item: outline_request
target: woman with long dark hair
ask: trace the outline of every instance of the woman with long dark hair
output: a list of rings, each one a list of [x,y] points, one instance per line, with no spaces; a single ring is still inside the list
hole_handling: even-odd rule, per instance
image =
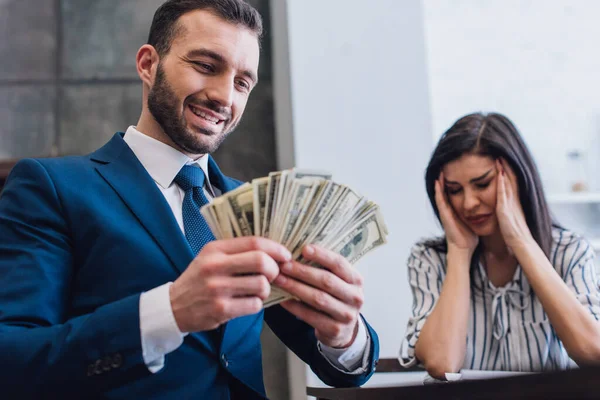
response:
[[[456,372],[462,369],[533,371],[554,370],[600,361],[600,296],[593,250],[584,238],[554,223],[550,214],[537,168],[521,136],[511,121],[503,115],[475,113],[461,118],[441,137],[433,153],[425,174],[427,192],[434,211],[444,230],[444,237],[422,241],[413,246],[408,262],[408,272],[413,294],[412,313],[400,351],[400,361],[405,367],[421,363],[433,377],[444,379],[445,372]]]

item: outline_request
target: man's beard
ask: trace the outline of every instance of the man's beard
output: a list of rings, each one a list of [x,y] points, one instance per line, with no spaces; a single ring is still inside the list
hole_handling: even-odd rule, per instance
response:
[[[178,100],[167,79],[161,65],[159,63],[157,70],[156,80],[148,95],[148,107],[151,114],[161,127],[167,136],[179,147],[186,152],[192,154],[207,154],[212,153],[217,150],[226,137],[235,129],[237,123],[233,125],[228,129],[218,133],[213,132],[203,128],[195,127],[194,130],[188,129],[185,117],[183,113],[179,117],[178,108]],[[224,125],[229,120],[231,113],[227,110],[225,110],[213,101],[207,100],[202,101],[194,101],[194,103],[228,118],[220,123]],[[214,142],[204,143],[202,138],[215,138]],[[187,107],[188,102],[184,102],[184,106]]]

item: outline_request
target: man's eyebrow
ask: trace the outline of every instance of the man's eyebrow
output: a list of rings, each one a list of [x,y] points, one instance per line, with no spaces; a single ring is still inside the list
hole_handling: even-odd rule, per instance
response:
[[[250,70],[244,70],[242,71],[242,75],[243,75],[250,79],[253,83],[255,86],[258,82],[258,78],[254,72]]]
[[[220,54],[214,51],[207,49],[194,49],[189,51],[186,55],[187,58],[206,57],[212,58],[213,59],[218,62],[222,63],[226,62],[225,61],[224,57]]]
[[[225,58],[220,54],[214,51],[207,49],[194,49],[189,51],[186,55],[187,58],[207,57],[212,59],[220,63],[225,64],[226,62]],[[255,86],[258,81],[258,78],[254,72],[250,70],[244,70],[240,72],[246,77],[252,81]]]
[[[482,175],[478,177],[474,178],[470,180],[470,183],[474,183],[483,179],[487,177],[493,170],[493,168],[492,168]],[[445,180],[445,183],[448,184],[454,185],[458,185],[460,183],[453,181]]]

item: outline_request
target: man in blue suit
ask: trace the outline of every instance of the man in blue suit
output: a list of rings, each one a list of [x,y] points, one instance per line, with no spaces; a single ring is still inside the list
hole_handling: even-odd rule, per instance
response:
[[[305,361],[324,382],[334,386],[362,385],[373,372],[378,356],[377,335],[359,314],[363,302],[362,279],[345,259],[317,246],[306,246],[303,256],[324,266],[323,270],[292,262],[290,252],[281,245],[263,238],[241,238],[215,241],[197,208],[242,183],[223,175],[210,155],[239,122],[251,91],[256,84],[262,23],[259,13],[241,0],[169,0],[156,11],[148,42],[137,52],[137,69],[143,84],[143,109],[137,125],[115,135],[104,147],[87,156],[40,160],[24,159],[13,168],[0,200],[0,380],[3,392],[26,397],[58,397],[76,393],[80,398],[146,398],[249,399],[265,397],[259,336],[264,319],[281,340]],[[300,298],[263,310],[261,302],[269,296],[271,282]]]

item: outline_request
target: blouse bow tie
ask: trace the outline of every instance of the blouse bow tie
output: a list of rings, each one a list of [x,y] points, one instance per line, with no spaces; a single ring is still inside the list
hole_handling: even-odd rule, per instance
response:
[[[493,336],[498,340],[500,340],[507,334],[509,325],[508,310],[510,305],[519,310],[523,310],[527,308],[529,304],[529,300],[528,293],[518,289],[512,288],[499,288],[493,298],[492,304],[493,326]],[[515,299],[514,295],[519,295]]]

